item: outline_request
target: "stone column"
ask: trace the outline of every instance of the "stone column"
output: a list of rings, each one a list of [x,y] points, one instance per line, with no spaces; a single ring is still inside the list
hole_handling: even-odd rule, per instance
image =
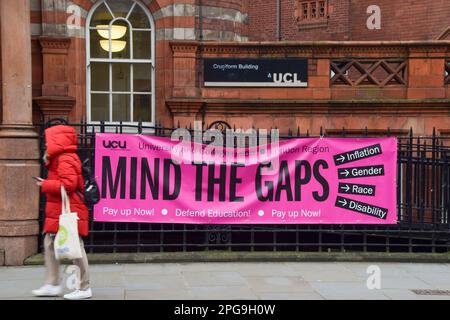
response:
[[[45,122],[53,118],[63,118],[67,120],[70,113],[76,101],[74,97],[69,96],[68,68],[68,51],[71,43],[71,39],[66,37],[47,36],[43,36],[39,38],[42,49],[43,67],[43,73],[42,96],[33,99],[39,107]]]
[[[172,43],[171,45],[173,53],[173,75],[174,73],[173,84],[172,97],[177,98],[190,98],[199,97],[200,93],[200,90],[196,82],[197,76],[197,60],[198,42],[180,42],[178,43]]]
[[[76,98],[69,96],[69,85],[68,74],[70,66],[69,55],[69,51],[71,44],[71,39],[67,35],[67,25],[63,23],[58,23],[58,18],[66,14],[67,0],[42,0],[41,4],[43,12],[42,15],[42,35],[39,40],[42,49],[43,73],[42,96],[34,98],[34,101],[38,106],[43,116],[44,122],[54,118],[63,118],[68,120],[69,114],[73,108],[76,102]]]
[[[0,7],[1,51],[2,59],[1,63],[2,81],[2,121],[0,127],[0,253],[3,252],[3,256],[0,260],[6,265],[21,265],[25,258],[37,252],[37,236],[39,231],[38,216],[39,191],[34,183],[33,176],[39,176],[39,144],[38,135],[32,126],[31,58],[30,15],[29,0],[0,0]]]

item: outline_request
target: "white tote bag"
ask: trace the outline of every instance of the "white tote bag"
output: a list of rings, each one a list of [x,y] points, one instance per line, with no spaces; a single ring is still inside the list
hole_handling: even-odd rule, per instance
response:
[[[54,245],[55,255],[58,260],[65,259],[69,259],[71,260],[81,258],[82,254],[79,236],[78,231],[78,217],[76,212],[71,212],[69,198],[63,186],[61,186],[62,211],[59,220],[59,227],[58,231],[54,240]]]

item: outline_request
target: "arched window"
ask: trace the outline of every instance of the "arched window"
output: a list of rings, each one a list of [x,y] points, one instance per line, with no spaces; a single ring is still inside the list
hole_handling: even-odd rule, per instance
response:
[[[130,0],[103,0],[97,2],[88,15],[86,28],[87,76],[87,118],[90,123],[96,123],[100,121],[111,123],[123,122],[134,123],[141,121],[147,124],[153,124],[155,119],[154,104],[155,99],[154,94],[154,41],[155,33],[154,22],[151,15],[146,7],[138,1]]]

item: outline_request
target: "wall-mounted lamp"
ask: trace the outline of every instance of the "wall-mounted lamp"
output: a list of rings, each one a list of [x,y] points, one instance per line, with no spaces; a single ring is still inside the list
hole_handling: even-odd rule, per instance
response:
[[[111,25],[111,52],[119,52],[123,50],[126,46],[126,41],[116,40],[122,38],[126,34],[127,28],[126,26],[115,25]],[[108,40],[100,40],[100,45],[102,49],[109,52],[110,51],[109,44],[109,39],[110,33],[109,25],[97,25],[96,27],[99,35],[103,38]]]
[[[111,52],[119,52],[123,50],[126,46],[126,41],[115,40],[111,40]],[[100,45],[102,49],[109,52],[109,40],[100,40]]]
[[[126,33],[127,29],[127,27],[126,26],[116,25],[111,25],[111,39],[114,40],[122,38]],[[109,39],[109,25],[98,25],[96,26],[98,34],[105,39]]]

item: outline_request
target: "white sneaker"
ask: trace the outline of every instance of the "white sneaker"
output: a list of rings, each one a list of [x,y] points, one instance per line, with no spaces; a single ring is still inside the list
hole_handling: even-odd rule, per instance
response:
[[[73,300],[75,300],[88,299],[92,297],[92,292],[90,288],[86,290],[76,290],[70,293],[64,295],[64,299]]]
[[[62,287],[60,286],[56,286],[47,284],[36,290],[32,290],[32,294],[35,296],[40,297],[52,297],[59,296],[62,292]]]

